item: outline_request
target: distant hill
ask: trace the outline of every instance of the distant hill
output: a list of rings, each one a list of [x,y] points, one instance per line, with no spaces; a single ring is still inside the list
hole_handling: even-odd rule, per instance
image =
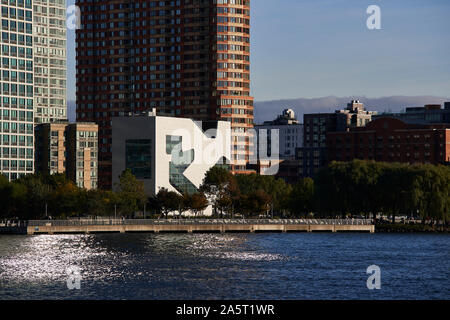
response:
[[[375,98],[368,98],[363,96],[347,97],[340,97],[331,96],[325,97],[308,99],[304,98],[267,101],[255,101],[255,123],[261,123],[268,120],[273,120],[283,109],[290,108],[294,110],[298,119],[302,121],[304,113],[318,113],[333,112],[337,109],[342,109],[346,107],[347,103],[353,100],[360,100],[365,106],[367,110],[372,110],[382,112],[396,112],[404,110],[407,107],[420,107],[426,104],[443,104],[444,101],[450,101],[450,98],[446,98],[433,96],[395,96]],[[68,117],[70,121],[75,121],[75,101],[68,101]]]

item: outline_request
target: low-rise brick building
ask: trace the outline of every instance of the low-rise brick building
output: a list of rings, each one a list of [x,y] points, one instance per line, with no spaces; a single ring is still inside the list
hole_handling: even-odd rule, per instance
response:
[[[346,132],[331,132],[327,133],[326,141],[328,158],[329,161],[350,161],[354,159],[363,159],[387,162],[420,163],[441,164],[450,164],[450,124],[425,124],[409,123],[395,118],[387,117],[381,117],[369,123],[364,127],[355,127]]]

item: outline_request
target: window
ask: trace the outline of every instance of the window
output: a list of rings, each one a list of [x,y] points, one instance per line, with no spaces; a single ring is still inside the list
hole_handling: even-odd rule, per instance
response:
[[[139,179],[151,179],[151,140],[147,139],[141,139],[139,140],[126,140],[126,168],[131,170],[132,173]]]

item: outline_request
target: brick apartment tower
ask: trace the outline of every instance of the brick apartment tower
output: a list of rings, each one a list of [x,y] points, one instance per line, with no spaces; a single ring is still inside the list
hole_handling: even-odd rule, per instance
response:
[[[122,0],[98,1],[76,0],[81,12],[81,28],[76,32],[77,88],[77,121],[96,122],[99,126],[99,186],[106,189],[111,188],[111,117],[131,112],[141,112],[156,108],[159,113],[202,120],[224,120],[232,122],[232,168],[235,173],[245,173],[249,155],[249,129],[253,127],[253,99],[250,95],[250,0],[186,0],[166,1]]]

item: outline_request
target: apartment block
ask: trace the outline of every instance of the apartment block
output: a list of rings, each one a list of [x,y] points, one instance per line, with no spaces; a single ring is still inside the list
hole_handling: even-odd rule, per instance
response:
[[[419,163],[442,164],[450,164],[450,124],[426,124],[408,123],[399,119],[388,117],[381,117],[374,120],[364,127],[352,128],[346,132],[332,132],[328,133],[326,142],[328,151],[328,161],[350,161],[354,159],[365,159],[386,162]]]
[[[347,108],[342,110],[337,110],[333,113],[304,114],[304,136],[303,147],[297,150],[297,158],[301,165],[301,172],[304,177],[313,177],[316,171],[328,163],[326,137],[327,133],[332,132],[345,132],[354,127],[363,127],[371,121],[376,112],[372,111],[366,111],[363,104],[357,100],[353,100],[347,104]]]
[[[34,68],[34,87],[35,123],[45,123],[67,119],[66,82],[67,60],[66,8],[66,0],[33,0],[33,26]]]
[[[376,119],[382,117],[393,117],[407,122],[414,123],[430,124],[433,123],[443,123],[450,124],[450,102],[444,102],[444,108],[439,104],[429,104],[422,107],[411,107],[405,108],[405,112],[395,113],[387,113],[379,114],[373,118]]]
[[[46,174],[50,174],[63,173],[79,187],[87,189],[93,189],[97,188],[98,180],[98,175],[97,171],[98,163],[98,126],[93,123],[80,123],[52,122],[37,125],[35,130],[36,134],[36,171]]]

